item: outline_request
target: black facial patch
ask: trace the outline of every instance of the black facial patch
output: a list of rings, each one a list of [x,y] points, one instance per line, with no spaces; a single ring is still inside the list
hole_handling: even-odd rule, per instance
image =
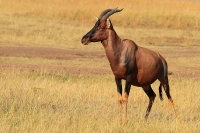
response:
[[[100,20],[98,18],[98,20],[95,24],[95,25],[87,34],[82,37],[84,38],[91,38],[95,33],[97,29],[100,24]]]

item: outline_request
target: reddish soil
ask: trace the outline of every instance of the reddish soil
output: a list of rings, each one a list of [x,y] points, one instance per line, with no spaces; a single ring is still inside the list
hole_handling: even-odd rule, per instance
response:
[[[0,46],[0,56],[22,57],[34,58],[38,58],[59,59],[67,60],[80,59],[88,59],[106,58],[104,51],[93,51],[73,50],[66,50],[54,48],[38,47],[18,47],[4,46]],[[1,61],[0,59],[0,70],[15,69],[24,70],[37,71],[43,69],[47,71],[54,72],[58,72],[79,73],[86,73],[101,74],[112,73],[110,69],[111,68],[93,68],[71,67],[59,65],[39,65],[16,63]],[[194,49],[182,50],[182,51],[175,49],[177,50],[164,51],[166,50],[158,51],[166,58],[187,57],[195,57],[200,56],[200,52],[199,49]],[[184,67],[183,65],[184,71],[171,71],[172,75],[177,76],[196,77],[200,77],[200,66],[197,68],[192,68]]]
[[[105,58],[105,56],[104,51],[93,51],[87,52],[89,51],[73,50],[66,50],[54,48],[38,47],[14,47],[4,46],[0,46],[0,56],[14,57],[18,57],[37,58],[58,59],[69,60],[78,59],[82,59],[82,58],[86,59],[97,58]],[[103,74],[107,73],[111,73],[110,69],[106,69],[102,68],[102,69],[93,68],[93,69],[77,67],[72,67],[57,65],[43,65],[45,64],[40,65],[26,64],[19,63],[5,62],[0,60],[0,70],[13,69],[25,70],[36,71],[43,69],[43,70],[53,72],[59,72],[78,73],[92,73],[94,74],[99,73]]]

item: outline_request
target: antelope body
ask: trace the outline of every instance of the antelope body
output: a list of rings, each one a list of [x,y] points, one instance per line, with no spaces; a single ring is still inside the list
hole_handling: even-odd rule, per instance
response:
[[[121,114],[122,105],[124,102],[125,115],[125,119],[127,119],[127,106],[128,98],[131,86],[131,85],[135,86],[142,87],[145,92],[149,98],[149,102],[146,113],[145,118],[147,119],[156,96],[150,85],[158,79],[160,81],[159,92],[161,101],[162,99],[162,86],[163,86],[167,96],[170,104],[173,110],[175,115],[176,115],[173,105],[173,101],[170,95],[170,92],[168,80],[168,75],[167,62],[160,54],[150,50],[146,48],[141,47],[131,40],[125,39],[123,40],[117,35],[109,18],[112,14],[123,11],[123,9],[118,10],[117,8],[113,9],[107,9],[102,12],[95,25],[87,34],[82,37],[82,43],[85,45],[91,42],[101,42],[104,47],[107,57],[110,63],[111,68],[114,75],[117,87],[118,96],[119,114]],[[123,78],[126,82],[124,91],[124,95],[122,97],[122,85],[121,81]],[[121,120],[121,115],[120,118]]]

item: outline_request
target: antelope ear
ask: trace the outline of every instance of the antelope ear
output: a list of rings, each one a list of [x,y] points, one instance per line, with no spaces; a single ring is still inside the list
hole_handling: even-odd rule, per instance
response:
[[[107,20],[107,28],[110,28],[111,26],[111,22],[109,18]]]

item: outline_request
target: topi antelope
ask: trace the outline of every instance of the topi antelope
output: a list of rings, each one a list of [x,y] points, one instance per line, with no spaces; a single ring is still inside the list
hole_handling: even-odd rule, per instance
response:
[[[107,9],[102,12],[95,25],[87,34],[82,37],[82,44],[86,45],[91,42],[101,42],[104,47],[108,60],[109,60],[112,71],[115,77],[115,81],[117,86],[120,121],[122,120],[121,118],[122,104],[124,104],[125,120],[127,120],[127,106],[128,98],[131,86],[131,85],[135,86],[142,87],[145,92],[149,98],[149,103],[146,112],[145,119],[147,119],[156,96],[150,85],[158,79],[160,81],[159,92],[160,99],[162,100],[162,86],[163,86],[167,96],[170,104],[176,117],[176,113],[174,107],[172,98],[170,94],[170,91],[168,79],[168,70],[166,61],[160,54],[150,50],[146,48],[141,47],[131,40],[126,39],[122,39],[117,35],[109,18],[113,14],[122,11],[124,9],[120,9],[114,8],[116,9]],[[124,94],[122,98],[122,79],[126,80]]]

